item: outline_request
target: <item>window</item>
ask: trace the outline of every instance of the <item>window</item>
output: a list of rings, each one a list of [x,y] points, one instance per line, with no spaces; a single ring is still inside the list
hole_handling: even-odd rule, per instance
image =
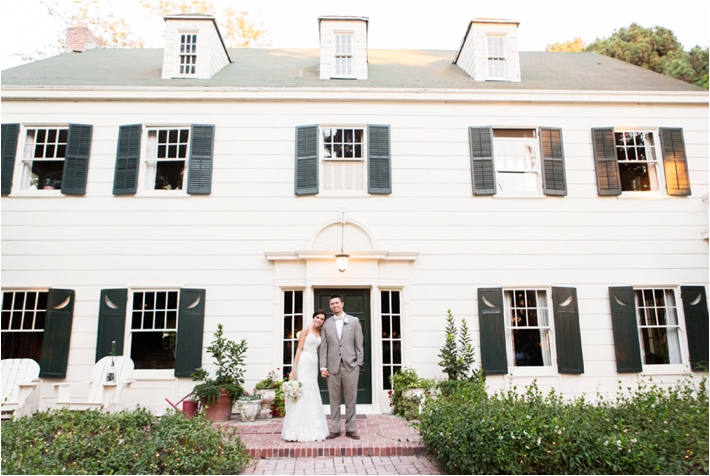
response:
[[[30,358],[39,363],[40,360],[47,309],[48,297],[48,291],[4,291],[2,303],[2,359]]]
[[[197,57],[196,52],[196,46],[197,34],[182,34],[180,42],[180,68],[179,70],[180,74],[189,75],[194,75],[196,72],[196,61]]]
[[[614,137],[622,192],[636,192],[655,191],[659,190],[659,175],[654,133],[650,132],[626,131],[614,131]]]
[[[28,190],[60,190],[61,186],[67,148],[68,128],[34,128],[27,129],[24,153],[24,163],[22,175],[22,188]]]
[[[657,364],[681,364],[681,355],[679,339],[679,328],[674,289],[634,289],[642,355],[644,364],[650,365]]]
[[[352,52],[352,34],[335,34],[335,45],[334,66],[335,76],[353,76],[352,65],[352,61],[353,57]]]
[[[349,128],[345,129],[335,128],[322,128],[323,190],[328,191],[363,191],[365,185],[364,152],[363,148],[364,128]]]
[[[175,369],[175,354],[177,335],[179,291],[158,290],[154,291],[133,291],[130,332],[130,357],[134,362],[136,369]]]
[[[188,153],[190,128],[171,128],[169,129],[161,129],[149,130],[147,135],[146,168],[146,176],[144,180],[144,188],[158,190],[183,190]]]
[[[538,144],[537,131],[533,129],[493,129],[495,163],[497,175],[497,190],[502,195],[520,195],[541,194],[541,166],[538,151]]]
[[[297,349],[299,336],[303,326],[303,291],[284,291],[284,320],[283,343],[283,363],[282,367],[284,376],[288,376],[293,368],[293,361]]]
[[[381,298],[382,341],[383,375],[383,386],[384,390],[392,390],[390,376],[400,371],[402,363],[402,345],[401,324],[400,301],[400,291],[381,291]]]
[[[501,36],[487,36],[487,73],[489,79],[505,79],[507,76],[506,70],[505,49],[505,38]]]
[[[504,294],[506,323],[509,349],[509,365],[517,367],[544,366],[550,366],[552,361],[551,348],[551,332],[547,292],[543,290],[505,290]]]

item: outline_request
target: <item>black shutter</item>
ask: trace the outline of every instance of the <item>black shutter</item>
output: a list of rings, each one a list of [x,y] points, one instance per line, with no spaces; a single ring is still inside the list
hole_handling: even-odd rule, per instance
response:
[[[683,132],[682,128],[660,128],[660,134],[667,191],[668,195],[679,196],[690,196],[691,192]]]
[[[6,195],[11,192],[14,169],[20,124],[2,124],[1,129],[1,140],[2,144],[1,161],[1,194]]]
[[[493,136],[491,127],[469,127],[470,152],[471,160],[471,167],[473,190],[473,195],[492,195],[496,194],[496,186],[495,171],[493,155]]]
[[[48,295],[47,311],[42,343],[42,347],[40,359],[40,378],[62,379],[66,378],[66,374],[71,336],[75,295],[74,290],[50,289]]]
[[[113,195],[126,194],[135,194],[137,190],[138,175],[140,155],[140,148],[142,129],[140,124],[134,125],[126,125],[120,126],[119,130],[116,159]]]
[[[92,134],[92,125],[69,124],[67,146],[61,186],[61,192],[65,194],[84,195],[86,191]]]
[[[204,315],[206,291],[202,289],[180,289],[180,295],[177,337],[175,372],[175,377],[190,377],[196,370],[202,366],[202,356],[204,321]]]
[[[539,130],[539,135],[542,163],[542,174],[543,188],[545,195],[560,196],[566,196],[567,192],[562,133],[560,128],[541,128]]]
[[[576,288],[552,287],[552,293],[556,338],[558,372],[565,374],[584,374],[584,367],[577,296]]]
[[[123,355],[126,313],[128,293],[128,289],[105,289],[101,291],[98,324],[96,359],[96,363],[102,358],[111,354],[112,342],[115,342],[115,347],[116,355]]]
[[[368,125],[368,192],[371,194],[392,194],[391,173],[390,132],[390,127],[387,125]]]
[[[478,288],[478,303],[482,367],[485,375],[508,374],[505,337],[505,321],[503,313],[503,293],[501,288]]]
[[[617,373],[636,373],[642,371],[642,363],[638,329],[636,321],[635,295],[632,287],[609,287],[609,294],[614,341],[617,369]]]
[[[681,286],[681,293],[685,318],[686,331],[690,355],[691,368],[695,371],[703,371],[707,372],[709,367],[709,358],[708,341],[710,340],[708,322],[709,318],[706,294],[704,286]]]
[[[621,185],[619,169],[616,155],[616,151],[613,128],[592,128],[593,149],[597,179],[598,195],[603,196],[612,196],[621,194]]]
[[[295,158],[295,195],[301,195],[318,194],[318,125],[312,125],[310,126],[296,126],[296,133]]]
[[[213,161],[214,135],[214,125],[192,125],[191,130],[191,139],[187,193],[190,194],[210,194],[212,177]]]

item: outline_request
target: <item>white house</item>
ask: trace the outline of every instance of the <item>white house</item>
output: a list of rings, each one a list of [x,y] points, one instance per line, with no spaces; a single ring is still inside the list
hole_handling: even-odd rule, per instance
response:
[[[464,40],[450,50],[369,50],[367,17],[318,18],[320,49],[226,49],[213,17],[202,15],[166,16],[165,49],[103,49],[86,34],[70,33],[69,53],[2,71],[2,358],[32,357],[41,364],[41,409],[55,405],[55,383],[86,380],[95,362],[110,352],[111,342],[135,363],[132,386],[123,393],[124,403],[146,405],[159,412],[192,390],[191,372],[211,363],[205,350],[219,322],[230,339],[247,339],[247,389],[275,369],[289,371],[298,331],[334,292],[345,296],[346,311],[362,319],[367,353],[360,380],[359,413],[388,412],[389,375],[404,366],[415,367],[422,378],[443,377],[436,357],[444,343],[446,310],[469,323],[477,355],[492,390],[531,383],[569,395],[610,393],[645,376],[671,383],[690,372],[699,377],[708,360],[708,91],[595,53],[519,53],[515,20],[479,19],[459,24]],[[349,258],[344,272],[335,265],[338,253]]]

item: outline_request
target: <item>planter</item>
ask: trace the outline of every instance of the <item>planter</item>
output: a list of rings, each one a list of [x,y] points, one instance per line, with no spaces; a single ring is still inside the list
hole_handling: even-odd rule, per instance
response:
[[[183,403],[183,408],[182,412],[187,418],[191,418],[197,411],[198,406],[197,402],[190,400],[185,400]]]
[[[418,406],[418,412],[421,413],[425,399],[427,398],[427,390],[424,388],[410,388],[402,392],[402,398],[412,402]]]
[[[262,401],[260,400],[243,400],[239,402],[241,417],[244,422],[251,422],[255,421],[256,417],[260,410]]]
[[[217,421],[226,421],[230,420],[231,416],[233,403],[231,395],[223,389],[222,390],[220,398],[214,402],[208,405],[203,401],[203,405],[205,409],[204,414],[206,419]]]
[[[276,389],[259,389],[255,391],[255,394],[260,395],[262,400],[261,407],[257,416],[258,419],[272,419],[272,405],[274,402],[276,395]]]

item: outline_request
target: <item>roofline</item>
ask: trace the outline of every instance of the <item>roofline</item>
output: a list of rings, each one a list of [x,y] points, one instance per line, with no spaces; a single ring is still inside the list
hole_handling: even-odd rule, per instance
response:
[[[466,32],[457,53],[455,58],[452,64],[457,64],[458,59],[466,42],[466,40],[470,32],[471,28],[474,23],[490,23],[511,24],[515,24],[517,28],[521,22],[514,20],[496,19],[478,18],[474,18],[469,24]]]
[[[192,13],[190,14],[177,14],[164,16],[164,21],[173,20],[198,20],[200,21],[211,20],[214,26],[224,50],[230,64],[234,62],[232,61],[225,43],[223,39],[217,23],[214,16],[205,14],[200,14]]]

